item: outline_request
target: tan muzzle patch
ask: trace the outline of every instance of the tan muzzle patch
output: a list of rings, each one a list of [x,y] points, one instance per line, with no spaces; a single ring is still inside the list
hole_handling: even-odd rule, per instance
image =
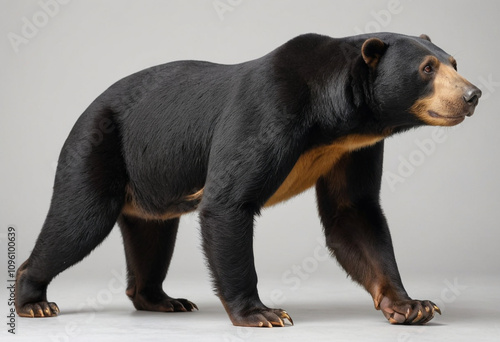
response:
[[[410,109],[411,112],[419,117],[424,122],[429,125],[440,126],[452,126],[458,124],[464,120],[466,116],[471,116],[482,92],[464,78],[452,67],[439,62],[436,57],[430,56],[423,64],[433,63],[435,73],[433,83],[433,92],[428,96],[417,100]],[[467,94],[471,92],[473,89],[477,94],[475,99],[467,98]],[[426,77],[422,71],[422,77]]]

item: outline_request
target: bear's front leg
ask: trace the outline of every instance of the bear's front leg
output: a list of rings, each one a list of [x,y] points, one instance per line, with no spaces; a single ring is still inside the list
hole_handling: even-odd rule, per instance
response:
[[[387,223],[379,204],[379,194],[381,182],[382,168],[383,142],[374,146],[357,151],[343,157],[334,167],[329,174],[319,180],[316,187],[318,200],[318,207],[325,232],[327,245],[342,266],[353,279],[362,285],[372,296],[376,309],[381,310],[390,323],[401,324],[424,324],[431,320],[436,312],[441,313],[439,308],[429,300],[414,300],[409,297],[402,284],[395,258],[390,234]]]
[[[253,245],[253,225],[254,213],[252,209],[243,207],[216,205],[206,205],[200,213],[204,251],[211,270],[216,290],[233,324],[237,326],[262,327],[284,326],[284,319],[288,320],[293,324],[292,319],[283,309],[272,309],[265,306],[259,298],[257,288],[257,277],[254,264]]]
[[[286,124],[291,120],[286,111],[276,111],[280,106],[274,102],[276,98],[267,96],[257,97],[252,92],[252,96],[259,102],[227,110],[229,114],[220,121],[212,140],[203,197],[199,206],[203,247],[213,279],[215,289],[234,325],[241,326],[261,327],[284,326],[286,320],[294,324],[285,310],[266,307],[259,298],[257,287],[257,275],[255,270],[253,248],[254,218],[290,172],[300,155],[304,138]],[[264,112],[255,111],[256,108],[266,108]]]

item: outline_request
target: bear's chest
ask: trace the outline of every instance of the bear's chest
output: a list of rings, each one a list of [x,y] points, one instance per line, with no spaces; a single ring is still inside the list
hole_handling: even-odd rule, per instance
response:
[[[380,135],[362,135],[354,134],[341,138],[330,145],[318,147],[305,153],[300,157],[287,177],[277,190],[266,203],[265,207],[271,206],[280,202],[285,201],[297,195],[315,185],[318,179],[332,169],[336,162],[345,154],[359,149],[364,147],[373,145],[387,137]]]

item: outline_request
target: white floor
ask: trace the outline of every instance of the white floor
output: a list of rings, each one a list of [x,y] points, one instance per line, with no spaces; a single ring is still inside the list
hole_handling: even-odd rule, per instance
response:
[[[369,296],[361,289],[346,279],[312,279],[295,291],[289,287],[284,288],[282,283],[260,282],[260,295],[268,305],[272,299],[282,301],[282,306],[294,319],[296,325],[283,328],[238,328],[231,325],[220,303],[211,291],[209,281],[187,280],[167,286],[168,292],[173,296],[186,297],[199,305],[200,311],[189,313],[156,313],[135,311],[123,292],[123,286],[118,276],[102,282],[96,282],[89,276],[92,282],[81,280],[70,283],[66,280],[59,282],[55,281],[49,292],[50,298],[58,303],[61,310],[60,316],[56,318],[36,319],[17,318],[16,336],[12,338],[4,324],[0,335],[0,341],[92,341],[217,341],[232,342],[255,341],[390,341],[398,342],[427,341],[500,341],[500,277],[473,277],[449,279],[434,277],[419,280],[411,279],[406,281],[407,285],[423,299],[433,299],[442,309],[444,315],[435,317],[433,321],[425,326],[394,326],[385,321],[381,313],[374,310]]]

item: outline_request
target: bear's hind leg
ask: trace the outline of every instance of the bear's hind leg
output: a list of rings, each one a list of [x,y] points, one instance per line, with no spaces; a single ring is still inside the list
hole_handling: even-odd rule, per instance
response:
[[[128,284],[126,292],[137,310],[169,312],[176,311],[191,311],[198,309],[196,305],[188,300],[171,298],[162,290],[162,285],[167,273],[174,248],[179,222],[179,217],[163,221],[155,220],[146,220],[130,216],[122,215],[118,221],[124,240],[128,273]]]
[[[105,239],[115,224],[124,204],[127,175],[121,151],[120,137],[117,126],[113,123],[113,113],[101,107],[97,101],[79,118],[62,149],[58,164],[50,209],[34,248],[29,258],[18,270],[16,280],[16,310],[21,317],[48,317],[57,315],[59,310],[56,304],[48,302],[46,296],[47,286],[56,275],[80,261]]]
[[[18,270],[16,281],[16,310],[21,317],[45,317],[56,316],[60,311],[55,303],[48,303],[46,296],[47,286],[56,275],[80,261],[86,256],[107,237],[114,225],[123,205],[124,190],[113,189],[113,181],[108,189],[98,192],[87,184],[76,183],[67,179],[65,183],[56,184],[51,207],[35,246],[29,258]]]

